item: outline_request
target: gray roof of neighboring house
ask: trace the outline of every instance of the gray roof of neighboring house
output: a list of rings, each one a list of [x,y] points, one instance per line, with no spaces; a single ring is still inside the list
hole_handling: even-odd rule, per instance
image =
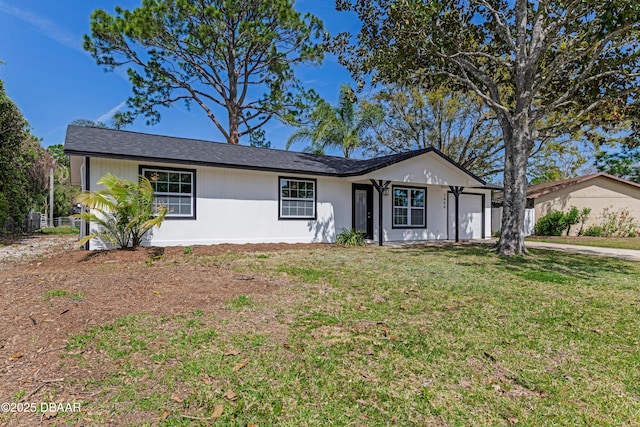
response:
[[[537,198],[543,195],[569,187],[595,178],[602,177],[622,183],[636,188],[640,187],[640,184],[630,181],[605,173],[598,173],[594,174],[576,177],[563,180],[539,184],[531,186],[527,189],[527,198]]]
[[[397,154],[365,160],[350,159],[338,157],[237,145],[200,140],[163,136],[109,129],[79,126],[68,126],[65,141],[65,153],[69,155],[127,159],[243,169],[260,170],[288,173],[299,173],[342,177],[363,175],[425,153],[432,152],[474,178],[483,185],[487,184],[483,180],[466,170],[433,147]]]
[[[597,173],[593,174],[581,176],[533,185],[528,187],[526,193],[526,197],[529,199],[536,199],[544,195],[576,185],[596,178],[601,177],[628,185],[632,187],[640,188],[640,184],[630,181],[605,173]],[[499,193],[494,196],[494,201],[500,201],[503,197],[503,193]]]

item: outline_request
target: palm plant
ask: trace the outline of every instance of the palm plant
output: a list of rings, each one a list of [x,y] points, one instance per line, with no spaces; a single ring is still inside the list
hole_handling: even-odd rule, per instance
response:
[[[365,132],[383,120],[382,110],[377,106],[366,104],[359,107],[356,95],[352,88],[347,84],[341,84],[338,105],[334,107],[322,100],[318,102],[310,117],[310,125],[295,131],[289,138],[286,145],[287,150],[294,143],[301,141],[310,141],[311,145],[305,148],[304,151],[322,155],[327,148],[334,147],[340,149],[345,158],[349,158],[358,147]]]
[[[99,224],[98,231],[85,237],[79,241],[79,245],[83,244],[96,237],[106,244],[113,244],[121,248],[135,248],[140,245],[145,234],[155,226],[159,227],[164,220],[167,212],[166,207],[162,206],[158,207],[154,206],[154,191],[148,179],[141,176],[138,183],[120,178],[108,173],[99,180],[97,184],[105,186],[104,190],[89,192],[83,192],[76,197],[75,201],[83,206],[87,211],[73,216],[82,220]]]

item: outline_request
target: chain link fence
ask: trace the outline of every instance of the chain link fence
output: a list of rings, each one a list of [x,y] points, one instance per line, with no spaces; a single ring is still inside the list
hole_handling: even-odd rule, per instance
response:
[[[52,221],[44,215],[38,212],[30,212],[25,219],[22,224],[20,224],[12,219],[7,220],[4,224],[0,224],[0,232],[7,234],[13,234],[23,232],[29,233],[43,228],[58,227],[71,227],[80,228],[80,220],[78,219],[67,217],[55,217]]]

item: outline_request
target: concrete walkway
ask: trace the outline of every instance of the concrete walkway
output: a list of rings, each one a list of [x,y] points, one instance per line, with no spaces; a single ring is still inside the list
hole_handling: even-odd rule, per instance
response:
[[[634,261],[640,261],[640,250],[609,248],[585,246],[543,242],[533,241],[526,241],[524,245],[528,248],[548,249],[565,252],[574,253],[597,256],[612,257]]]

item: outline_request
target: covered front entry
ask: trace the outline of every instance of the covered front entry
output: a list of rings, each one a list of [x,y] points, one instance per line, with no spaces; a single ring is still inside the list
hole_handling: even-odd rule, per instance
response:
[[[366,184],[353,184],[352,189],[352,228],[363,233],[366,239],[373,239],[373,186]]]
[[[484,208],[485,194],[463,193],[459,194],[458,218],[456,218],[455,197],[453,193],[449,191],[447,204],[448,210],[448,239],[453,240],[456,236],[456,228],[459,222],[459,239],[465,240],[478,239],[482,239],[485,233]]]

